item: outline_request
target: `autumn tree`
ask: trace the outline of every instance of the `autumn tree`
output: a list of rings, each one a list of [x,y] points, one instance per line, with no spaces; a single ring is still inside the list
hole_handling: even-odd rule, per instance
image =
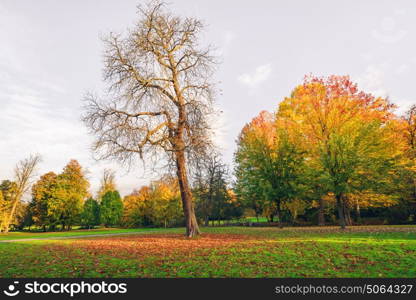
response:
[[[3,180],[0,184],[0,232],[2,232],[5,227],[5,222],[6,222],[11,209],[13,203],[13,199],[15,192],[16,188],[16,184],[13,182],[9,180]]]
[[[70,229],[73,224],[79,221],[79,217],[83,207],[84,201],[88,196],[89,183],[79,163],[75,160],[71,160],[64,169],[62,173],[57,175],[53,172],[49,172],[41,176],[39,180],[32,186],[32,198],[30,208],[32,210],[33,220],[37,226],[41,226],[46,230],[47,225],[50,230],[55,230],[57,225],[61,225],[63,230],[66,228]]]
[[[7,203],[4,199],[2,190],[0,190],[0,224],[2,224],[6,214],[7,208]]]
[[[296,223],[298,216],[303,214],[308,207],[309,209],[310,204],[306,200],[298,198],[295,198],[290,201],[287,201],[283,203],[283,207],[289,212],[291,221],[292,224]]]
[[[50,230],[53,230],[60,221],[60,217],[61,215],[60,210],[52,208],[57,207],[61,204],[60,199],[57,198],[58,192],[58,176],[53,172],[48,172],[40,177],[40,178],[32,187],[32,198],[30,208],[32,211],[32,217],[35,225],[43,227],[45,232],[48,225]]]
[[[39,155],[33,155],[17,163],[14,172],[14,180],[12,186],[8,191],[8,195],[5,197],[5,193],[3,191],[3,198],[7,198],[8,198],[7,206],[5,214],[1,224],[0,231],[6,233],[8,232],[13,221],[16,215],[15,215],[19,205],[21,205],[22,197],[29,191],[36,168],[39,163],[41,159]]]
[[[165,175],[160,179],[151,182],[149,186],[144,186],[124,198],[123,203],[124,207],[123,224],[128,227],[137,226],[149,226],[168,227],[176,225],[182,225],[184,220],[183,219],[182,207],[180,199],[180,192],[177,178],[173,177],[169,175]]]
[[[151,191],[149,200],[147,203],[147,208],[148,218],[152,223],[153,225],[167,227],[172,224],[180,224],[183,219],[181,213],[182,209],[180,201],[180,192],[177,179],[165,174],[160,180],[154,181],[150,184]]]
[[[107,227],[114,226],[120,224],[120,221],[123,214],[123,203],[121,199],[120,195],[118,191],[108,191],[103,195],[100,205],[100,219],[101,223]]]
[[[79,221],[79,217],[83,207],[84,202],[89,195],[88,188],[89,190],[89,183],[81,166],[76,160],[71,160],[64,168],[62,173],[57,176],[57,188],[55,194],[54,201],[49,205],[48,209],[52,215],[58,216],[60,222],[62,226],[63,231],[65,228],[70,229],[75,222]]]
[[[123,213],[122,222],[123,226],[130,227],[134,227],[147,226],[150,222],[147,217],[147,211],[146,213],[147,208],[146,203],[150,196],[150,189],[148,186],[144,186],[137,190],[134,190],[131,194],[124,197],[123,202],[123,208],[124,206]]]
[[[322,177],[327,189],[335,195],[337,208],[341,227],[345,229],[348,210],[346,194],[369,189],[375,190],[381,174],[386,175],[391,168],[397,151],[391,126],[393,106],[385,99],[377,97],[359,90],[356,85],[346,76],[331,76],[327,78],[321,78],[310,76],[305,78],[304,84],[295,88],[291,96],[280,103],[278,117],[291,132],[301,132],[298,142],[303,144],[307,147],[309,159],[314,161],[316,166],[322,171]]]
[[[151,188],[148,186],[144,186],[137,190],[134,190],[131,194],[124,197],[123,202],[123,208],[124,206],[122,221],[123,225],[127,227],[133,227],[146,226],[151,225],[150,214],[148,203],[149,203],[151,196]]]
[[[159,163],[161,155],[176,168],[186,222],[186,236],[192,237],[200,233],[195,215],[191,191],[188,180],[189,166],[195,157],[199,156],[210,144],[210,132],[209,117],[213,111],[213,85],[210,80],[212,73],[212,59],[209,48],[205,49],[199,45],[198,38],[204,26],[199,20],[189,17],[185,18],[171,14],[164,3],[153,1],[147,5],[138,7],[139,18],[135,26],[125,35],[111,33],[105,40],[104,69],[104,77],[109,86],[106,97],[98,98],[92,94],[87,96],[86,112],[83,119],[90,130],[97,138],[93,147],[102,159],[113,158],[129,164],[137,157]]]

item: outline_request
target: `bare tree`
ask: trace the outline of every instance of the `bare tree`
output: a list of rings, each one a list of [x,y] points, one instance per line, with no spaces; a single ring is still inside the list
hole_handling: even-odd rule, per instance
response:
[[[109,169],[104,169],[102,178],[100,184],[100,188],[98,192],[98,199],[100,200],[105,193],[109,191],[113,191],[116,190],[115,176],[115,172],[113,170]]]
[[[4,220],[2,228],[0,228],[0,232],[2,229],[4,233],[7,233],[16,211],[16,209],[21,200],[23,196],[30,188],[33,177],[37,166],[41,160],[41,157],[38,155],[31,155],[30,157],[19,162],[16,166],[14,172],[14,189],[12,195],[12,202],[10,211]]]
[[[199,212],[203,216],[205,226],[209,226],[209,221],[215,213],[219,222],[221,217],[221,206],[228,199],[227,185],[227,181],[229,174],[228,168],[222,161],[220,154],[213,150],[212,152],[203,157],[197,162],[198,168],[194,180],[194,190],[199,200],[197,207]]]
[[[135,27],[130,30],[126,36],[111,33],[105,40],[105,56],[104,79],[109,85],[106,96],[102,98],[90,94],[86,96],[87,105],[83,120],[96,138],[93,148],[101,159],[113,158],[129,165],[138,157],[155,162],[161,161],[161,155],[175,167],[179,183],[186,224],[186,236],[191,237],[200,233],[194,211],[194,206],[188,180],[189,166],[210,147],[211,128],[209,124],[209,117],[214,112],[213,105],[214,86],[211,80],[214,62],[209,46],[205,49],[198,44],[198,37],[204,25],[197,19],[174,16],[166,10],[166,4],[155,0],[145,6],[139,6],[138,11],[140,18]]]

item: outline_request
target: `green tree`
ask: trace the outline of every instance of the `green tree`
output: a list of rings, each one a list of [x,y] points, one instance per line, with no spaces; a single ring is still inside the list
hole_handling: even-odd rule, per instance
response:
[[[401,188],[396,191],[400,196],[401,206],[406,208],[409,212],[410,218],[413,218],[413,222],[416,223],[416,105],[412,105],[406,113],[402,117],[398,127],[398,132],[400,132],[405,146],[404,149],[404,160],[400,167],[396,173],[397,180],[393,186]]]
[[[268,204],[266,199],[262,191],[260,184],[256,179],[256,174],[254,166],[246,166],[246,160],[241,160],[237,165],[236,163],[235,172],[236,179],[234,190],[236,194],[239,201],[246,208],[253,210],[258,222],[259,217],[262,216],[267,209]],[[239,158],[235,157],[236,162]]]
[[[296,147],[283,127],[282,128],[272,114],[264,111],[257,117],[253,119],[251,123],[244,127],[238,141],[238,147],[235,155],[237,184],[236,192],[246,198],[253,196],[267,200],[268,204],[267,209],[262,209],[269,212],[269,217],[272,222],[275,214],[278,216],[279,225],[282,226],[282,210],[286,207],[284,204],[289,201],[296,199],[301,191],[300,174],[303,168],[304,158],[302,152]],[[249,195],[244,195],[244,192],[249,192]],[[250,184],[244,187],[246,183]]]
[[[101,223],[105,225],[106,227],[113,226],[120,224],[121,218],[123,214],[123,203],[121,199],[120,195],[118,191],[110,191],[105,193],[100,204],[100,215]]]
[[[85,202],[83,208],[83,210],[81,214],[81,224],[89,229],[92,227],[99,225],[100,221],[100,207],[98,203],[95,199],[91,198],[88,198]]]
[[[225,164],[221,161],[221,157],[216,153],[213,153],[199,162],[194,182],[194,186],[193,193],[195,194],[196,202],[196,210],[198,217],[203,218],[205,226],[209,226],[209,220],[217,219],[218,221],[222,219],[227,219],[232,217],[231,209],[226,209],[229,198],[227,176],[228,178],[228,170]]]

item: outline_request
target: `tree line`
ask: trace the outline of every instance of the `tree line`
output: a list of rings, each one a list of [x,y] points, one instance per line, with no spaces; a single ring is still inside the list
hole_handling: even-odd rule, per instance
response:
[[[95,200],[88,189],[90,185],[80,164],[75,160],[71,160],[64,168],[60,174],[49,172],[43,175],[34,183],[33,179],[36,165],[40,160],[39,156],[34,156],[19,163],[18,166],[25,166],[31,163],[30,176],[31,182],[28,175],[23,193],[19,192],[20,177],[16,175],[17,181],[3,180],[0,185],[0,206],[1,210],[0,219],[2,226],[2,231],[7,233],[10,228],[19,229],[35,226],[45,231],[55,231],[58,227],[62,230],[70,230],[75,225],[80,225],[89,228],[102,224],[106,226],[119,225],[123,204],[119,192],[115,189],[114,174],[105,169],[102,184]],[[25,192],[30,194],[30,201],[23,201],[22,197]],[[21,168],[16,167],[16,174]]]
[[[337,218],[341,227],[361,222],[362,217],[374,217],[394,224],[415,222],[416,208],[416,147],[416,106],[412,106],[403,116],[395,114],[396,107],[386,99],[363,92],[346,76],[313,77],[308,75],[302,84],[296,87],[289,97],[280,102],[275,113],[263,111],[243,128],[237,140],[237,148],[234,158],[235,166],[233,179],[227,166],[216,151],[200,155],[192,167],[189,179],[196,219],[206,226],[216,221],[239,219],[246,216],[265,216],[269,222],[277,221],[280,226],[284,224],[333,224]],[[75,160],[71,160],[58,175],[49,171],[33,183],[36,168],[41,160],[39,156],[32,156],[16,164],[13,180],[3,180],[0,185],[0,230],[5,233],[11,228],[20,229],[33,226],[46,230],[70,230],[75,224],[89,229],[99,225],[108,226],[141,227],[145,226],[166,227],[186,225],[180,183],[176,175],[167,174],[145,186],[140,187],[122,199],[116,187],[115,173],[104,169],[99,190],[94,198],[89,191],[90,185],[80,164]],[[27,202],[22,200],[24,194],[30,191],[31,200]]]
[[[147,185],[136,189],[130,194],[122,198],[117,190],[114,171],[106,169],[103,173],[99,189],[94,197],[89,190],[90,184],[82,167],[76,160],[71,160],[63,169],[61,173],[49,172],[40,176],[36,181],[26,182],[25,191],[29,192],[30,200],[25,202],[19,194],[19,181],[3,180],[0,185],[0,206],[1,210],[0,219],[2,231],[6,232],[10,229],[20,230],[25,229],[34,229],[46,231],[65,230],[70,230],[75,226],[91,229],[97,226],[114,227],[169,227],[185,225],[179,183],[176,177],[171,175],[165,175]],[[196,202],[197,217],[207,225],[210,220],[220,221],[240,217],[243,212],[231,189],[226,167],[220,160],[220,156],[216,155],[200,163],[199,171],[192,180],[192,188]],[[34,167],[30,176],[34,178]],[[33,158],[22,161],[30,162]],[[37,157],[37,163],[41,160]]]

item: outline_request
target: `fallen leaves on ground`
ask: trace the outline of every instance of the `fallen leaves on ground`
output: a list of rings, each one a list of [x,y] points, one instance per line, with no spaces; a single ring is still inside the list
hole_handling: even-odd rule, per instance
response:
[[[68,247],[75,249],[81,249],[93,254],[101,254],[105,253],[114,257],[135,257],[139,258],[145,256],[163,256],[177,253],[186,254],[194,253],[195,251],[205,249],[222,249],[226,247],[234,246],[245,241],[254,240],[255,237],[238,234],[205,234],[200,237],[192,239],[187,238],[180,234],[147,234],[145,235],[95,238],[79,240],[74,241],[65,246],[56,244],[47,245],[48,250],[61,251],[67,251]]]

